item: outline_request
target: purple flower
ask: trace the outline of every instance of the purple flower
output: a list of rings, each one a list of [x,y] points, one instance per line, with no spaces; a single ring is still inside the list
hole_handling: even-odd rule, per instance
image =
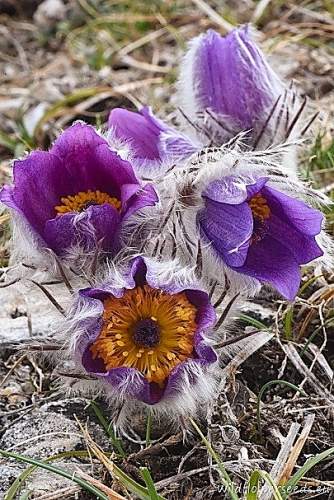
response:
[[[86,249],[94,248],[97,242],[102,242],[103,250],[114,251],[119,247],[119,235],[123,222],[139,209],[156,204],[157,196],[152,186],[148,185],[142,187],[136,177],[130,164],[122,159],[110,149],[107,142],[90,126],[77,122],[63,133],[48,152],[40,151],[33,152],[23,160],[14,163],[14,187],[5,186],[0,193],[0,200],[24,218],[31,230],[38,235],[42,246],[51,248],[59,255],[64,254],[68,248],[79,244]]]
[[[324,254],[314,238],[320,233],[323,217],[321,212],[308,206],[303,202],[293,198],[267,185],[268,178],[264,177],[251,181],[238,177],[231,176],[210,183],[202,196],[206,207],[199,212],[198,221],[202,236],[211,243],[212,248],[225,265],[238,272],[253,277],[261,282],[270,284],[290,301],[296,296],[300,282],[300,265],[305,264]]]
[[[159,271],[158,264],[138,256],[131,263],[130,270],[125,274],[122,288],[109,285],[81,290],[79,304],[85,311],[85,319],[77,322],[75,330],[81,332],[75,341],[75,355],[86,372],[105,382],[110,391],[120,398],[135,399],[151,405],[178,397],[185,389],[189,395],[201,382],[199,378],[218,357],[202,335],[215,323],[215,312],[209,301],[208,295],[194,286],[186,287],[169,280],[163,284],[156,278]]]
[[[284,90],[283,84],[267,63],[262,52],[252,40],[247,26],[243,26],[222,37],[212,29],[193,40],[181,71],[180,86],[182,102],[184,110],[189,117],[196,121],[199,113],[205,113],[207,109],[206,122],[210,129],[214,129],[219,136],[218,140],[222,142],[242,131],[250,131],[250,135],[254,139],[264,124],[272,107]],[[217,118],[212,120],[212,114]]]
[[[149,107],[143,107],[138,113],[119,108],[113,109],[110,114],[109,118],[108,125],[117,140],[127,143],[131,150],[132,158],[137,161],[138,167],[142,166],[147,167],[155,167],[167,162],[171,162],[191,156],[198,148],[186,137],[182,134],[155,117]]]

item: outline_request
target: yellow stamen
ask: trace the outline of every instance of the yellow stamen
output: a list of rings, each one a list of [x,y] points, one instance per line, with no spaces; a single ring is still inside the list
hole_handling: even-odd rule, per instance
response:
[[[194,336],[196,329],[196,307],[190,303],[184,292],[171,295],[161,290],[145,285],[126,291],[122,298],[109,297],[104,302],[103,326],[100,334],[90,348],[94,359],[101,358],[108,369],[124,366],[134,368],[141,372],[149,382],[155,382],[162,385],[173,369],[184,360],[192,356],[194,345]],[[159,332],[157,343],[145,345],[145,336],[141,344],[133,338],[139,323],[145,320],[154,322]]]
[[[251,209],[253,216],[259,219],[263,222],[264,220],[269,218],[271,214],[271,211],[267,203],[267,200],[259,193],[255,195],[248,201],[248,204]]]
[[[116,197],[112,197],[108,194],[97,190],[95,191],[89,190],[85,192],[80,192],[73,196],[69,195],[70,196],[62,197],[60,200],[62,204],[54,207],[58,214],[62,214],[70,212],[80,212],[84,210],[91,205],[97,205],[108,204],[112,206],[118,210],[120,210],[121,206],[121,202]]]

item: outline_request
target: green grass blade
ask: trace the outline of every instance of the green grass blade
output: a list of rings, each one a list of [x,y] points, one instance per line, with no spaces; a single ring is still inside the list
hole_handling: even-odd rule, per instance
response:
[[[227,472],[223,463],[221,459],[218,455],[214,450],[211,445],[197,425],[193,419],[189,418],[190,421],[197,432],[201,438],[212,458],[216,461],[222,482],[226,489],[228,493],[231,500],[240,500],[237,494],[233,483]]]
[[[298,296],[302,296],[302,295],[307,288],[312,284],[317,281],[317,280],[323,276],[321,273],[320,275],[314,276],[306,281],[300,288],[299,293],[298,291]]]
[[[308,339],[305,345],[299,354],[301,358],[303,357],[309,346],[312,342],[316,336],[319,332],[321,330],[325,327],[333,323],[334,319],[332,316],[331,318],[329,318],[325,321],[319,326],[314,330]]]
[[[153,480],[149,471],[147,467],[141,467],[140,470],[142,476],[145,482],[150,496],[149,495],[150,500],[159,500],[159,496],[156,490]]]
[[[238,318],[239,319],[242,321],[259,329],[262,331],[264,330],[268,330],[268,327],[263,323],[248,315],[244,314],[240,314]]]
[[[293,317],[294,307],[295,306],[291,305],[287,308],[284,318],[284,325],[285,339],[290,340],[292,339],[293,335]]]
[[[32,465],[23,471],[14,481],[10,487],[5,494],[5,500],[14,500],[19,490],[27,479],[39,466]],[[73,451],[63,452],[52,456],[45,459],[45,462],[48,462],[64,458],[71,457],[85,457],[89,456],[88,452],[84,450],[77,450]]]
[[[273,480],[269,473],[265,471],[259,470],[259,473],[262,479],[264,479],[265,482],[268,483],[272,490],[274,500],[284,500],[278,487]]]
[[[146,438],[145,436],[146,447],[149,447],[151,442],[151,436],[152,418],[152,414],[150,410],[148,410],[147,420],[146,427]]]
[[[320,462],[330,456],[334,454],[334,447],[327,450],[312,457],[308,459],[305,463],[286,483],[280,487],[283,500],[286,500],[302,478],[308,473],[310,469],[311,469]]]
[[[102,92],[110,91],[111,89],[105,86],[99,87],[83,88],[77,90],[58,101],[47,109],[36,125],[34,132],[34,137],[36,138],[40,132],[41,128],[45,123],[58,116],[62,114],[69,108],[70,108],[78,102],[93,96],[97,95]]]
[[[279,380],[273,380],[268,382],[262,386],[258,395],[257,406],[257,424],[259,433],[261,436],[261,421],[260,408],[261,402],[263,395],[268,388],[273,385],[277,384],[284,385],[296,391],[296,392],[300,392],[302,395],[306,396],[306,393],[304,391],[293,384],[284,380],[277,379]]]
[[[16,144],[17,146],[17,141],[16,141],[9,136],[9,135],[4,132],[0,130],[0,145],[4,147],[13,152],[15,152]]]
[[[103,414],[99,405],[95,401],[91,401],[90,405],[92,408],[99,422],[105,431],[107,435],[110,439],[112,443],[114,450],[118,452],[121,458],[126,458],[126,454],[122,446],[121,439],[117,438],[111,423],[108,423]]]
[[[254,470],[251,475],[249,479],[247,487],[246,500],[258,500],[258,494],[260,486],[260,484],[259,486],[261,476],[259,470]]]
[[[148,488],[145,487],[138,483],[124,472],[120,468],[113,464],[113,474],[123,486],[127,489],[132,493],[137,495],[141,500],[151,500],[151,496],[150,496]],[[165,498],[161,496],[157,494],[157,500],[165,500]]]
[[[97,488],[90,484],[86,481],[74,475],[69,473],[61,468],[51,465],[45,462],[41,461],[35,459],[11,452],[7,452],[3,450],[0,450],[0,454],[8,458],[13,458],[20,461],[39,467],[61,476],[74,482],[80,486],[85,490],[95,495],[98,499],[103,500],[108,500],[107,496]]]

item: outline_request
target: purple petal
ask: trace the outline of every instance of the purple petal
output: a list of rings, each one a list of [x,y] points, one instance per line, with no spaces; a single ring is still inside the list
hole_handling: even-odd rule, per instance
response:
[[[121,197],[122,201],[122,215],[124,221],[129,217],[135,212],[144,207],[149,206],[153,206],[157,203],[159,199],[157,194],[154,188],[151,184],[147,184],[142,187],[134,185],[124,185],[122,188],[122,193]]]
[[[273,214],[287,223],[295,227],[297,230],[306,235],[314,236],[320,233],[324,216],[320,211],[308,206],[304,202],[289,196],[271,187],[265,187],[263,190],[263,194],[266,198]]]
[[[248,27],[241,27],[222,37],[214,31],[210,30],[195,41],[193,47],[194,56],[190,75],[184,75],[184,80],[190,79],[194,96],[194,105],[198,111],[204,111],[208,108],[216,114],[221,117],[221,121],[226,122],[226,129],[237,133],[243,130],[253,130],[257,128],[257,122],[264,123],[268,115],[268,112],[283,91],[283,84],[267,63],[263,53],[249,35]]]
[[[249,200],[255,195],[259,193],[266,184],[269,178],[267,177],[260,177],[262,178],[258,178],[253,184],[247,184],[247,200]]]
[[[114,389],[118,390],[122,389],[122,393],[129,398],[133,398],[150,405],[153,405],[159,402],[162,398],[164,394],[164,387],[160,387],[157,383],[149,383],[146,378],[135,369],[131,368],[122,367],[110,370],[107,374],[105,380],[112,385]]]
[[[236,205],[240,204],[244,201],[248,200],[260,191],[266,183],[268,179],[267,176],[252,180],[239,176],[226,176],[221,179],[210,182],[202,195],[203,196],[211,199],[211,200],[227,204]]]
[[[198,148],[186,137],[154,116],[150,108],[144,106],[138,113],[118,108],[111,111],[109,118],[108,125],[113,131],[117,139],[129,143],[134,157],[139,160],[152,162],[158,164],[167,159],[174,158],[185,158],[192,155]]]
[[[203,366],[207,364],[210,364],[216,361],[217,361],[217,355],[210,345],[208,345],[207,341],[204,340],[202,335],[200,331],[198,331],[195,335],[195,346],[196,360],[202,364]]]
[[[8,206],[22,213],[32,227],[38,232],[42,234],[44,226],[46,220],[54,217],[56,213],[54,207],[59,204],[60,197],[66,192],[67,186],[66,180],[61,173],[61,162],[57,157],[49,153],[40,151],[37,151],[30,154],[26,159],[14,162],[14,187],[5,186],[0,195],[0,200]]]
[[[173,129],[170,128],[166,131],[161,133],[160,140],[161,138],[161,148],[164,153],[166,159],[169,159],[170,161],[174,161],[186,159],[202,148],[193,142],[191,140],[180,133]]]
[[[93,359],[93,358],[89,348],[84,351],[82,358],[82,364],[86,371],[104,380],[114,388],[112,389],[121,391],[123,395],[130,399],[134,398],[147,404],[153,405],[159,402],[163,396],[164,392],[164,388],[161,388],[157,383],[149,383],[145,377],[136,369],[123,366],[106,371],[103,361],[99,358]]]
[[[211,304],[209,297],[207,293],[203,291],[192,289],[187,289],[185,292],[188,299],[197,309],[196,318],[196,322],[198,331],[204,331],[210,328],[215,324],[216,318],[216,314],[215,310]]]
[[[289,300],[293,300],[298,292],[301,277],[298,263],[293,254],[281,243],[269,236],[267,236],[260,241],[255,243],[250,246],[246,262],[243,266],[236,269],[239,272],[250,276],[257,279],[262,282],[268,283],[278,290],[283,296]]]
[[[14,162],[14,187],[4,189],[1,194],[2,201],[23,214],[31,225],[41,234],[46,221],[56,216],[55,206],[59,205],[61,197],[78,194],[78,192],[90,190],[100,190],[120,199],[121,189],[122,184],[130,183],[139,185],[132,168],[130,164],[120,159],[117,154],[111,151],[107,143],[96,133],[92,127],[78,123],[65,131],[56,142],[50,152],[37,151],[30,154],[25,160]]]
[[[147,108],[143,108],[140,113],[129,111],[125,109],[117,108],[112,110],[109,116],[108,126],[112,128],[117,138],[123,141],[129,141],[134,152],[137,158],[161,161],[159,144],[160,133],[167,128],[162,126],[148,111]]]
[[[272,215],[268,220],[268,229],[272,238],[282,243],[294,256],[294,257],[299,264],[305,264],[323,255],[323,251],[319,246],[313,236],[306,235],[298,230],[293,226],[288,224],[281,219],[279,219],[276,215]]]
[[[90,349],[88,347],[84,352],[82,358],[82,363],[86,371],[106,381],[116,390],[122,390],[122,394],[129,398],[134,398],[147,404],[154,405],[163,399],[175,397],[183,391],[185,377],[190,381],[191,385],[195,385],[199,381],[191,367],[193,363],[198,364],[204,369],[208,365],[217,362],[217,356],[213,349],[204,343],[203,339],[198,342],[197,353],[198,358],[183,362],[175,367],[171,372],[164,386],[160,386],[156,383],[150,382],[137,370],[133,368],[123,367],[116,368],[106,371],[103,361],[99,358],[93,359]]]
[[[55,252],[60,255],[71,246],[78,245],[91,251],[99,245],[104,249],[108,251],[117,251],[119,248],[119,231],[120,217],[116,209],[108,204],[92,206],[80,214],[72,213],[64,214],[48,221],[45,226],[44,235],[44,239]]]
[[[82,122],[76,122],[65,130],[57,139],[50,150],[53,154],[64,160],[68,157],[69,154],[74,153],[81,155],[82,152],[86,150],[94,149],[100,145],[107,143],[99,134],[97,134],[93,127]]]
[[[202,195],[214,201],[226,204],[239,205],[247,199],[247,186],[245,182],[242,178],[235,176],[226,176],[221,179],[210,182],[205,190]]]
[[[81,123],[76,123],[64,131],[49,152],[56,155],[62,160],[61,165],[61,173],[66,180],[66,190],[62,192],[62,196],[73,195],[81,191],[98,190],[105,192],[120,199],[121,187],[124,184],[139,184],[134,172],[130,164],[122,159],[114,152],[110,149],[108,144],[91,126]]]
[[[198,376],[192,368],[193,364],[197,364],[205,369],[207,364],[213,363],[217,360],[217,356],[211,348],[207,346],[208,349],[212,351],[212,356],[211,361],[207,363],[200,360],[196,360],[186,361],[175,367],[171,373],[169,377],[167,385],[164,392],[164,397],[167,399],[172,398],[180,394],[184,391],[184,381],[187,380],[187,386],[189,382],[191,386],[195,386],[199,381]]]
[[[207,199],[205,208],[198,215],[198,221],[202,234],[211,244],[213,248],[229,267],[238,267],[243,265],[246,259],[250,240],[253,230],[253,219],[251,210],[246,202],[236,205],[230,205],[222,203],[218,203]]]
[[[75,345],[75,356],[81,363],[83,354],[88,348],[96,339],[100,333],[103,325],[102,317],[104,310],[103,302],[87,295],[84,295],[84,290],[79,290],[79,299],[80,301],[84,300],[85,305],[90,311],[94,310],[94,314],[80,321],[80,328],[82,333],[80,335],[77,339]]]

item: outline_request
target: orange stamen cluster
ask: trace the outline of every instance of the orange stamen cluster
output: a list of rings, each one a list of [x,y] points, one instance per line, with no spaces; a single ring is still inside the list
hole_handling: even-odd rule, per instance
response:
[[[172,369],[186,359],[192,356],[194,343],[196,309],[189,301],[184,292],[171,295],[159,289],[151,288],[148,284],[126,291],[121,298],[110,297],[104,301],[103,327],[100,334],[90,348],[94,359],[98,357],[103,360],[106,370],[122,366],[134,368],[143,374],[149,382],[155,382],[161,385],[169,375]],[[151,321],[159,333],[155,345],[136,341],[136,330],[143,320]]]
[[[253,215],[253,217],[260,219],[262,222],[270,217],[271,213],[270,209],[267,203],[267,200],[259,193],[258,193],[251,198],[248,203]]]
[[[118,199],[98,190],[95,191],[89,190],[85,192],[80,192],[75,195],[61,198],[62,205],[56,206],[55,209],[57,213],[62,214],[70,212],[81,212],[91,205],[96,205],[109,204],[114,207],[118,210],[121,208],[121,203]]]

